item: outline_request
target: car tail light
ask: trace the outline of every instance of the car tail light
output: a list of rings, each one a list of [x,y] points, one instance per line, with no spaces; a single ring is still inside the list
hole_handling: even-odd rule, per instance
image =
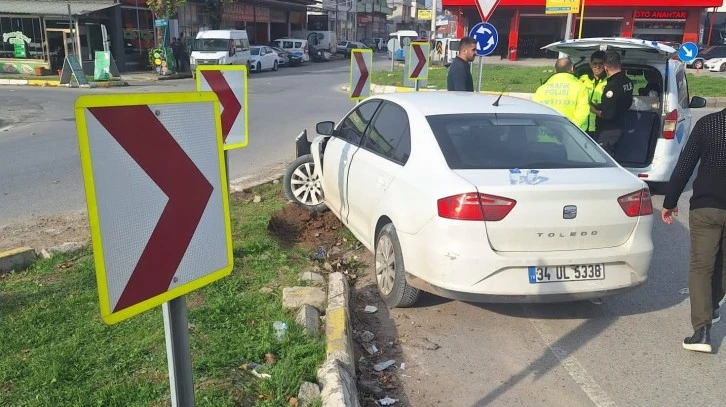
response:
[[[673,110],[666,116],[663,129],[663,138],[668,139],[674,139],[678,120],[678,110]]]
[[[437,201],[438,211],[438,215],[443,218],[461,220],[488,221],[499,221],[505,218],[509,214],[516,204],[516,201],[508,198],[490,195],[474,193],[466,193],[441,199]]]
[[[625,213],[629,217],[645,216],[653,214],[653,209],[650,191],[646,187],[644,189],[619,197],[618,202]]]

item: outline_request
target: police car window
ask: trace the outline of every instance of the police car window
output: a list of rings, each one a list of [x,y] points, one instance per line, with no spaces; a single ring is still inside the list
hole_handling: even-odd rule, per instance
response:
[[[347,141],[355,145],[360,145],[365,131],[368,125],[380,103],[380,101],[375,100],[362,103],[349,114],[343,121],[335,134],[336,137]]]
[[[679,70],[676,76],[676,79],[678,91],[678,97],[679,105],[683,108],[688,108],[689,104],[689,95],[687,81],[686,77],[685,70],[681,69],[683,70]]]
[[[452,114],[426,117],[450,169],[498,169],[521,168],[551,169],[560,168],[594,168],[611,167],[616,165],[611,158],[597,148],[593,141],[566,118],[559,116],[539,116],[533,117],[515,114]]]

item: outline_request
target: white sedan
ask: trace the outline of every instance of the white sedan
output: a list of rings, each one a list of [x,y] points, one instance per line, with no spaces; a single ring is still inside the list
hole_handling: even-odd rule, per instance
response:
[[[452,299],[486,302],[556,302],[598,298],[627,290],[646,282],[653,250],[652,235],[653,209],[647,185],[615,162],[583,132],[552,109],[524,99],[458,92],[411,92],[370,97],[351,110],[339,123],[323,122],[316,124],[317,136],[308,143],[306,131],[297,137],[297,159],[289,166],[283,183],[288,198],[313,210],[331,210],[374,255],[378,290],[389,307],[413,306],[422,290]]]
[[[260,72],[267,69],[278,70],[279,63],[278,58],[278,54],[268,46],[252,46],[250,49],[250,66],[252,72]]]
[[[726,72],[726,58],[715,58],[704,61],[704,67],[712,72]]]

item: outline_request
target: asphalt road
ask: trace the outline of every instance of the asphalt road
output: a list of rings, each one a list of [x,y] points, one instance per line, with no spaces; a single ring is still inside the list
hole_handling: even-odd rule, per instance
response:
[[[440,406],[465,407],[484,406],[603,407],[626,406],[651,407],[696,405],[717,407],[725,405],[721,390],[726,372],[726,324],[723,319],[712,328],[712,341],[715,354],[694,353],[681,348],[682,339],[692,334],[687,286],[689,236],[688,231],[688,202],[691,195],[690,185],[679,201],[680,215],[672,225],[665,225],[658,217],[664,197],[656,195],[653,199],[657,217],[653,232],[656,247],[647,283],[624,295],[605,298],[600,304],[591,301],[563,304],[482,304],[453,301],[427,294],[416,308],[387,310],[382,302],[377,304],[384,337],[404,338],[397,364],[406,363],[405,370],[397,371],[403,393],[400,405],[415,407]],[[425,338],[439,345],[438,350],[428,350],[410,344]]]
[[[7,107],[0,114],[0,226],[37,215],[48,215],[86,209],[81,173],[73,107],[76,98],[82,94],[109,94],[195,91],[195,85],[192,79],[161,81],[132,81],[129,87],[103,89],[76,89],[3,86],[0,91]],[[316,121],[337,120],[354,104],[340,88],[349,80],[349,60],[338,60],[325,63],[309,63],[299,67],[282,68],[278,71],[251,74],[249,78],[249,122],[250,140],[247,148],[230,151],[230,178],[234,180],[257,177],[282,168],[294,158],[294,139],[304,128],[313,131]]]

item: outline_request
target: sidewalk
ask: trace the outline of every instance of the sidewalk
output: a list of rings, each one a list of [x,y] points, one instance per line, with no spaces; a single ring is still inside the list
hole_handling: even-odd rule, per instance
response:
[[[150,71],[136,71],[132,72],[122,73],[119,80],[105,81],[89,81],[90,88],[97,88],[123,86],[128,86],[141,82],[149,83],[162,80],[187,79],[192,77],[190,72],[184,72],[176,74],[162,76]],[[23,86],[63,87],[78,87],[74,85],[61,85],[58,76],[51,76],[39,77],[15,75],[8,75],[0,74],[0,85]]]

